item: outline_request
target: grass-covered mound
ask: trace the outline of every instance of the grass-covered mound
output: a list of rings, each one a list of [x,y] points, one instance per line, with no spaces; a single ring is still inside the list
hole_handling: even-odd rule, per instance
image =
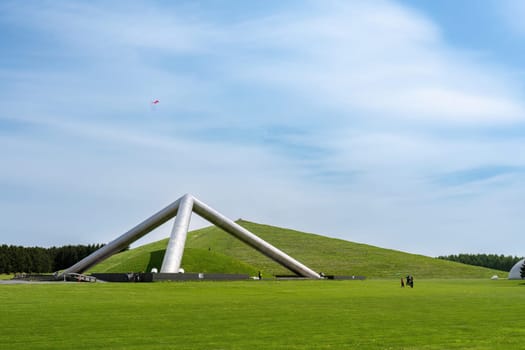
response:
[[[338,275],[362,275],[371,278],[399,278],[411,274],[421,278],[489,278],[496,273],[501,277],[506,277],[506,272],[452,262],[434,258],[366,245],[309,233],[239,220],[237,223],[316,271]],[[211,247],[213,251],[221,253],[242,261],[275,275],[291,273],[287,270],[218,228],[211,226],[203,229],[190,232],[187,239],[186,247],[206,249]]]
[[[338,275],[361,275],[371,278],[399,278],[411,274],[419,278],[489,278],[495,274],[505,278],[508,273],[444,260],[361,244],[293,230],[239,220],[239,224],[316,271]],[[266,275],[274,275],[291,274],[291,272],[217,227],[211,226],[206,228],[190,232],[187,238],[182,265],[187,272],[212,272],[256,274],[260,270]],[[92,268],[91,272],[113,272],[150,271],[152,267],[160,268],[167,243],[166,239],[118,254]]]
[[[154,267],[160,270],[168,241],[167,239],[141,246],[115,255],[92,268],[89,272],[99,272],[103,273],[118,272],[149,272]],[[186,272],[223,273],[242,273],[255,275],[259,272],[256,268],[229,256],[212,251],[196,248],[186,248],[184,251],[182,265]]]

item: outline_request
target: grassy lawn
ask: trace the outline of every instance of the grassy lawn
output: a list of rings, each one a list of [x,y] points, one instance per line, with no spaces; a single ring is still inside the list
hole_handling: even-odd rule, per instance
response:
[[[414,289],[400,288],[397,280],[337,281],[264,281],[120,284],[116,283],[94,284],[68,283],[17,285],[0,285],[0,303],[2,307],[0,349],[9,349],[312,349],[512,349],[525,348],[525,328],[522,323],[525,312],[525,286],[520,281],[460,280],[416,280]]]

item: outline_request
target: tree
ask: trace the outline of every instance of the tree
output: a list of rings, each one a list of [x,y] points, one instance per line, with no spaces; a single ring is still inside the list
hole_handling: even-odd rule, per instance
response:
[[[43,273],[57,271],[69,267],[87,256],[103,246],[103,244],[81,245],[70,245],[59,247],[44,248],[38,247],[26,247],[1,244],[0,247],[0,274],[5,273],[15,273],[19,272],[34,273]]]
[[[485,267],[499,270],[503,271],[507,271],[511,269],[521,258],[516,256],[508,256],[493,254],[457,254],[459,255],[439,256],[438,258],[457,262],[472,265]]]
[[[520,271],[520,275],[522,279],[525,278],[525,260],[521,267]]]

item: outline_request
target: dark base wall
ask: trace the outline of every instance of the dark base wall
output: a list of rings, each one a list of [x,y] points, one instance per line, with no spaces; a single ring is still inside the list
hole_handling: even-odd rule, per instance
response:
[[[250,278],[248,274],[230,274],[208,273],[94,273],[90,275],[95,277],[99,280],[110,282],[144,282],[167,281],[191,281],[206,280],[210,281],[247,280]]]

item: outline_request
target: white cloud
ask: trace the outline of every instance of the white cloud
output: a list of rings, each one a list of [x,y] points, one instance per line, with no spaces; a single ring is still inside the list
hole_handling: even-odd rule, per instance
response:
[[[255,35],[258,44],[264,48],[280,50],[281,56],[278,61],[271,58],[256,59],[247,66],[235,66],[238,77],[297,92],[324,106],[335,108],[347,113],[367,114],[371,113],[382,118],[409,119],[449,124],[505,123],[525,120],[525,109],[519,95],[511,93],[510,86],[517,85],[501,74],[493,67],[476,62],[476,57],[469,57],[469,53],[448,47],[433,24],[423,16],[391,3],[375,2],[371,3],[338,3],[336,7],[313,13],[272,18],[261,23],[245,24],[243,37]]]
[[[519,101],[515,101],[505,96],[497,96],[485,95],[474,92],[466,92],[449,89],[441,89],[437,87],[426,88],[422,87],[418,87],[412,90],[406,90],[400,93],[394,93],[392,97],[385,99],[388,101],[387,106],[399,111],[403,111],[409,116],[418,116],[425,115],[432,119],[449,122],[448,121],[470,122],[481,124],[487,122],[495,122],[497,123],[523,120],[525,116],[525,111]]]
[[[382,1],[349,3],[336,1],[314,5],[309,8],[265,18],[219,26],[208,20],[170,8],[166,11],[154,5],[146,4],[125,7],[119,11],[76,3],[35,10],[31,17],[39,28],[43,27],[75,49],[71,54],[81,57],[84,51],[90,58],[95,79],[79,76],[84,86],[120,100],[120,105],[129,102],[118,95],[132,93],[133,98],[157,91],[172,91],[165,100],[176,98],[178,103],[200,104],[195,98],[201,89],[209,100],[218,94],[224,84],[246,83],[255,86],[265,85],[272,89],[296,94],[323,108],[332,108],[356,118],[362,115],[366,118],[405,119],[448,124],[498,124],[525,120],[525,110],[519,94],[510,91],[516,84],[493,67],[476,62],[476,58],[447,46],[440,34],[440,29],[423,15],[391,2]],[[207,59],[208,79],[200,74],[174,70],[157,63],[176,59],[191,61],[193,56]],[[91,92],[79,90],[89,96]],[[186,89],[192,93],[182,93]]]
[[[35,26],[56,48],[57,63],[2,69],[2,118],[8,117],[32,123],[32,132],[0,136],[0,154],[6,166],[0,180],[27,191],[42,189],[31,200],[9,209],[9,218],[31,210],[37,222],[45,222],[42,231],[51,237],[67,227],[90,242],[109,240],[187,191],[234,219],[238,217],[342,237],[347,239],[418,252],[456,253],[454,245],[468,247],[474,231],[483,237],[503,221],[511,235],[524,223],[511,209],[520,206],[518,199],[524,192],[522,183],[516,180],[459,188],[440,188],[432,179],[441,174],[473,168],[486,164],[524,166],[525,149],[521,140],[477,136],[475,130],[516,125],[524,120],[522,93],[508,74],[446,44],[438,26],[423,15],[389,1],[372,2],[321,2],[282,11],[272,16],[242,21],[216,21],[191,13],[144,4],[120,11],[91,4],[68,3],[30,8],[27,25]],[[162,100],[155,114],[148,110],[148,99],[154,97]],[[19,230],[19,219],[3,223],[3,231]],[[24,233],[35,229],[30,221],[23,222]],[[487,215],[493,205],[499,206],[494,215]],[[272,133],[281,127],[290,132]],[[465,139],[464,131],[476,136]],[[227,136],[246,133],[237,139]]]

